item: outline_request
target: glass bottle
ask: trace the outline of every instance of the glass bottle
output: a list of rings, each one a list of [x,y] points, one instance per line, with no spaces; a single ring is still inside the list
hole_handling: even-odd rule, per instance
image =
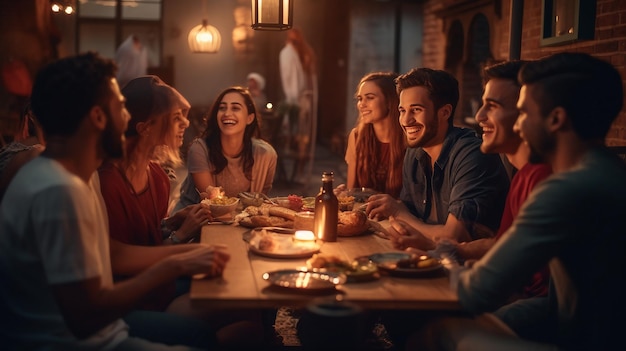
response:
[[[319,193],[316,197],[315,201],[314,220],[314,231],[317,237],[322,240],[328,242],[335,242],[337,239],[338,213],[338,200],[333,191],[333,172],[324,172],[322,175],[322,186]]]

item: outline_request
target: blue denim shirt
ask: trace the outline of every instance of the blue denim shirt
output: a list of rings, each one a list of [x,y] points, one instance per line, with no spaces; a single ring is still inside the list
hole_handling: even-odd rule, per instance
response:
[[[430,157],[422,148],[408,148],[405,155],[403,170],[403,186],[400,197],[412,214],[426,222],[432,210],[431,198],[435,198],[437,214],[436,224],[445,224],[449,213],[453,214],[458,220],[464,223],[469,234],[475,239],[494,235],[499,226],[510,182],[505,169],[498,154],[483,154],[480,150],[481,139],[477,137],[473,130],[454,127],[448,133],[443,143],[441,154],[435,163],[432,172]]]

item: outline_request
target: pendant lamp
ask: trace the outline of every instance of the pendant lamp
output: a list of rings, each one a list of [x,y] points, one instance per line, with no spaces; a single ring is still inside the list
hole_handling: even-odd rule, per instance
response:
[[[293,0],[252,0],[252,28],[256,30],[272,30],[277,31],[290,29],[293,25]]]
[[[188,35],[188,42],[189,48],[192,53],[216,53],[219,51],[221,43],[221,36],[218,30],[214,27],[208,24],[207,20],[203,19],[201,24],[191,29]],[[207,11],[206,0],[203,0],[203,14],[206,16]]]

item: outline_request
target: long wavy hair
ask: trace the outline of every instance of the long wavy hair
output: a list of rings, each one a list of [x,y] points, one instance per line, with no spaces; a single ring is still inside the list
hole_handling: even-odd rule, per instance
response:
[[[248,114],[254,113],[255,119],[245,128],[243,139],[243,149],[240,155],[242,157],[243,169],[245,175],[248,180],[252,180],[252,168],[254,164],[252,145],[252,138],[260,138],[260,117],[249,91],[245,88],[238,86],[234,86],[228,88],[221,92],[213,103],[209,111],[207,118],[207,127],[201,136],[205,141],[207,145],[209,153],[209,161],[214,167],[213,174],[219,174],[227,166],[228,162],[224,155],[220,137],[221,133],[217,119],[220,104],[225,95],[229,93],[239,93],[244,99]]]
[[[303,68],[308,77],[316,74],[316,56],[313,50],[309,44],[306,40],[301,30],[296,27],[292,27],[287,33],[287,40],[293,45],[297,52],[301,62]]]
[[[374,72],[366,75],[361,79],[357,87],[366,82],[372,82],[379,87],[383,95],[388,111],[386,118],[391,119],[390,141],[390,158],[389,173],[385,186],[385,192],[397,198],[402,187],[402,174],[403,160],[406,148],[406,143],[403,131],[399,122],[399,98],[396,92],[395,79],[398,75],[391,72]],[[376,182],[376,170],[380,161],[380,145],[377,141],[373,125],[369,123],[363,123],[360,116],[356,128],[356,177],[359,184],[365,187],[373,187]]]

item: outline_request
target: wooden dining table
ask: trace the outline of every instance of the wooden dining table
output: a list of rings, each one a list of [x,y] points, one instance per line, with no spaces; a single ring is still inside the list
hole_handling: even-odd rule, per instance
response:
[[[193,279],[190,292],[192,304],[197,307],[250,309],[277,308],[282,306],[303,307],[315,298],[324,296],[349,301],[369,310],[429,310],[452,311],[460,309],[456,293],[450,289],[447,275],[443,272],[435,276],[423,277],[399,277],[381,274],[380,278],[370,281],[340,284],[335,289],[311,292],[304,290],[283,288],[271,284],[262,278],[264,273],[285,269],[294,269],[306,267],[306,258],[289,259],[265,257],[249,251],[248,243],[243,240],[244,233],[250,229],[236,225],[210,224],[202,228],[201,243],[225,245],[231,257],[220,278]],[[339,237],[336,242],[326,242],[321,245],[320,253],[333,255],[349,262],[358,257],[366,256],[378,253],[399,252],[393,248],[389,240],[369,232],[363,235],[351,237]]]

